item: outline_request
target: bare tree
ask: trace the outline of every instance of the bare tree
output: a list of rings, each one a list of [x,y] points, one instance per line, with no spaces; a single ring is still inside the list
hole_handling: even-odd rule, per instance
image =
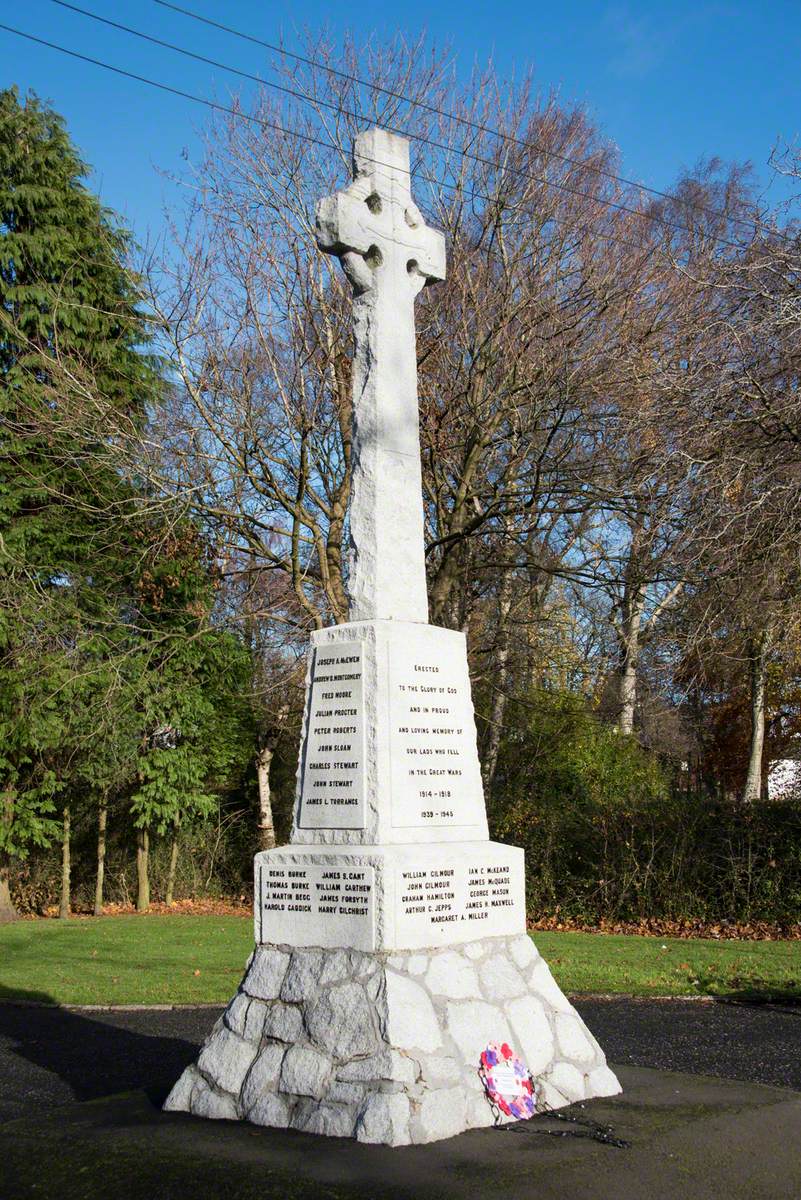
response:
[[[249,109],[212,121],[183,218],[164,257],[149,264],[153,296],[175,382],[144,443],[130,436],[131,460],[150,477],[154,494],[174,497],[200,515],[229,568],[241,577],[272,578],[260,619],[272,627],[269,644],[296,647],[309,628],[346,619],[351,438],[350,307],[347,285],[315,246],[315,203],[346,178],[355,131],[372,122],[412,135],[414,189],[428,222],[445,230],[450,252],[447,281],[418,304],[418,357],[431,620],[468,629],[473,605],[493,591],[498,572],[544,568],[540,585],[552,581],[595,500],[586,487],[597,467],[599,395],[618,343],[614,330],[630,308],[629,281],[619,267],[620,204],[636,196],[603,171],[614,166],[614,154],[581,111],[535,95],[527,85],[505,89],[489,68],[459,87],[448,60],[395,41],[387,47],[346,45],[336,61],[382,86],[364,89],[345,76],[278,57],[274,67],[306,99],[277,103],[262,89]],[[258,763],[266,796],[265,758],[282,723],[280,704],[263,731]],[[334,62],[334,47],[316,40],[307,58]]]
[[[766,676],[771,655],[783,655],[796,636],[798,599],[801,594],[801,565],[798,549],[801,532],[801,443],[798,395],[801,361],[801,247],[797,225],[777,222],[760,213],[735,178],[719,208],[723,223],[732,219],[732,210],[751,219],[750,235],[723,249],[706,239],[692,259],[677,264],[703,303],[706,317],[694,320],[695,351],[683,365],[683,382],[674,386],[672,403],[665,406],[665,423],[682,433],[677,449],[692,476],[695,495],[693,519],[684,537],[692,582],[692,637],[700,642],[724,635],[748,678],[751,698],[751,735],[743,799],[758,800],[762,789],[766,710]]]
[[[195,513],[213,540],[229,590],[223,619],[238,622],[253,650],[261,841],[273,838],[269,765],[294,721],[300,684],[297,662],[309,628],[347,619],[348,533],[352,426],[350,297],[339,271],[316,248],[314,206],[346,180],[356,130],[374,122],[412,137],[414,194],[428,222],[444,230],[450,251],[447,280],[421,295],[417,309],[421,436],[431,620],[469,631],[475,671],[487,680],[485,778],[492,779],[507,697],[541,674],[546,624],[556,625],[570,600],[597,653],[611,656],[614,716],[623,733],[634,729],[640,656],[686,600],[702,628],[724,595],[704,588],[728,560],[753,564],[780,529],[798,530],[794,391],[798,297],[786,237],[754,236],[753,208],[738,172],[683,180],[672,198],[657,206],[615,176],[615,156],[583,112],[523,86],[505,87],[489,68],[458,85],[448,59],[402,43],[337,46],[316,38],[304,63],[277,55],[270,65],[299,96],[275,100],[266,88],[209,123],[203,158],[181,183],[187,199],[165,251],[147,264],[173,385],[145,431],[118,423],[114,434],[132,477],[146,478],[154,503]],[[108,419],[81,380],[73,380],[75,407],[102,426]]]

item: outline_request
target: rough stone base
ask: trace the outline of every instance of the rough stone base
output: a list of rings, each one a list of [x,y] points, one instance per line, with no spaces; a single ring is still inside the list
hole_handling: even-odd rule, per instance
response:
[[[198,1059],[179,1079],[163,1107],[211,1118],[247,1120],[254,1123],[395,1146],[439,1140],[495,1121],[478,1076],[479,1055],[490,1041],[508,1041],[537,1079],[543,1107],[557,1108],[579,1100],[616,1094],[621,1089],[599,1046],[560,989],[527,934],[487,939],[454,947],[404,954],[259,945],[250,961],[240,989],[213,1030]]]

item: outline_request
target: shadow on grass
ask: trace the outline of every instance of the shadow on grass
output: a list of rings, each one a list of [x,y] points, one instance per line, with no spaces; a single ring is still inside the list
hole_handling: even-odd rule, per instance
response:
[[[86,1014],[59,1007],[47,993],[11,990],[0,985],[0,1043],[9,1042],[4,1054],[26,1060],[35,1066],[56,1075],[70,1087],[76,1100],[85,1101],[137,1089],[144,1090],[151,1102],[160,1107],[173,1084],[186,1066],[196,1058],[199,1045],[179,1037],[152,1036],[124,1026],[147,1021],[147,1014]],[[14,1083],[14,1071],[0,1070],[10,1089]]]

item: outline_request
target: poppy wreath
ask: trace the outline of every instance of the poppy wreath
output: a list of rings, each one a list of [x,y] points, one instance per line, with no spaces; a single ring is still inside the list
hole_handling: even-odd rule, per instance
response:
[[[527,1067],[506,1042],[502,1043],[491,1042],[481,1054],[479,1072],[490,1103],[502,1114],[514,1120],[524,1120],[536,1114],[535,1087]]]

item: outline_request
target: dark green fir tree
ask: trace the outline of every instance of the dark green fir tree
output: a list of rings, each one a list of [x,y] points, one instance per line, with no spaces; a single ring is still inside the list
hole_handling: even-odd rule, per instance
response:
[[[8,884],[10,860],[48,843],[69,820],[67,779],[71,765],[89,742],[93,708],[107,695],[108,649],[117,642],[131,545],[125,516],[136,508],[136,495],[115,461],[109,414],[133,423],[143,420],[147,405],[161,386],[157,363],[145,351],[150,335],[136,279],[126,265],[129,236],[85,184],[87,169],[70,140],[62,119],[33,95],[21,100],[16,88],[0,92],[0,920],[13,915]]]

